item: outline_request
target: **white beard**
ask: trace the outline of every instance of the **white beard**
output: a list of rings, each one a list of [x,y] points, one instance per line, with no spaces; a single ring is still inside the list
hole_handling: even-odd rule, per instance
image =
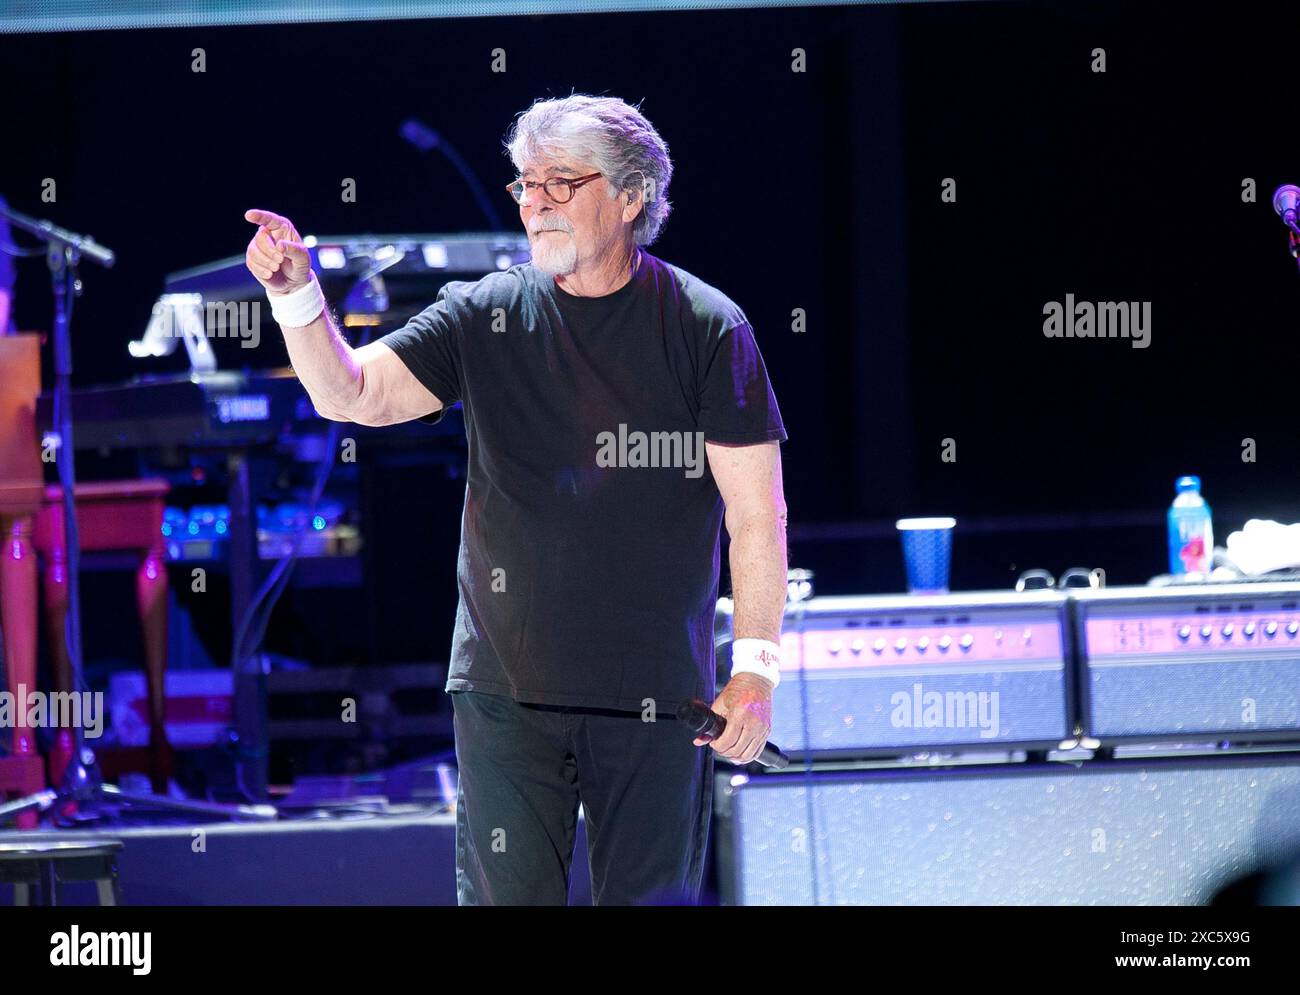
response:
[[[538,233],[534,237],[532,244],[532,264],[539,270],[551,276],[567,275],[575,271],[577,260],[576,242],[571,235],[562,232],[557,234]]]

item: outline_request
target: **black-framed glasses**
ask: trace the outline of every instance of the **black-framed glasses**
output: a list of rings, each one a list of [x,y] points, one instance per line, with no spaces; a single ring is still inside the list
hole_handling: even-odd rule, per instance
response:
[[[551,200],[558,204],[568,203],[572,198],[577,188],[601,176],[598,172],[574,179],[559,177],[553,177],[541,182],[519,179],[506,186],[507,191],[516,203],[521,203],[526,190],[533,190],[542,186]]]

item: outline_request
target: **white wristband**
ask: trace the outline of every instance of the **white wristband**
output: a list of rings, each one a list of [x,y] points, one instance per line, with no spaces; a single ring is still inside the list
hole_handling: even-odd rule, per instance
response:
[[[286,295],[268,295],[274,320],[283,327],[303,327],[309,325],[319,316],[326,306],[326,302],[314,272],[308,284]]]
[[[731,676],[741,673],[753,673],[768,679],[775,688],[779,683],[780,646],[772,641],[752,638],[736,639],[732,644],[732,659]]]

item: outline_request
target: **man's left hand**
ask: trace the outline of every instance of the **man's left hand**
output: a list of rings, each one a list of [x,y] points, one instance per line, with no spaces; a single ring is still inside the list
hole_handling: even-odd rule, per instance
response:
[[[755,759],[763,748],[770,733],[773,684],[765,678],[753,673],[743,672],[733,676],[712,703],[711,709],[726,719],[726,729],[720,737],[712,741],[696,737],[694,744],[698,746],[708,744],[721,755],[738,764],[745,764]]]

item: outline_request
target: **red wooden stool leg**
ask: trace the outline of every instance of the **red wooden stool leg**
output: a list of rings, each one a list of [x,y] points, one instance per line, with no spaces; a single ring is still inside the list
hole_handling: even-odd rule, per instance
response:
[[[145,661],[149,701],[151,779],[155,793],[165,794],[173,768],[172,750],[166,736],[165,713],[165,685],[167,634],[167,607],[168,585],[163,549],[160,544],[145,553],[136,575],[137,605],[143,632]]]
[[[36,557],[32,542],[32,520],[30,516],[0,517],[3,528],[3,551],[0,557],[0,626],[4,634],[8,689],[14,696],[15,705],[26,713],[27,693],[36,691],[37,633],[37,598]],[[25,771],[17,783],[20,794],[30,794],[44,789],[45,783],[34,731],[15,721],[11,757]],[[17,826],[21,829],[36,828],[37,813],[28,812],[17,816]]]
[[[68,601],[68,580],[65,550],[59,541],[47,551],[42,577],[45,612],[45,625],[53,670],[54,688],[59,691],[76,691],[81,689],[72,688],[71,666],[66,643],[65,629]],[[51,747],[49,761],[51,782],[56,786],[62,784],[66,768],[72,757],[75,746],[75,740],[71,729],[59,728]]]

